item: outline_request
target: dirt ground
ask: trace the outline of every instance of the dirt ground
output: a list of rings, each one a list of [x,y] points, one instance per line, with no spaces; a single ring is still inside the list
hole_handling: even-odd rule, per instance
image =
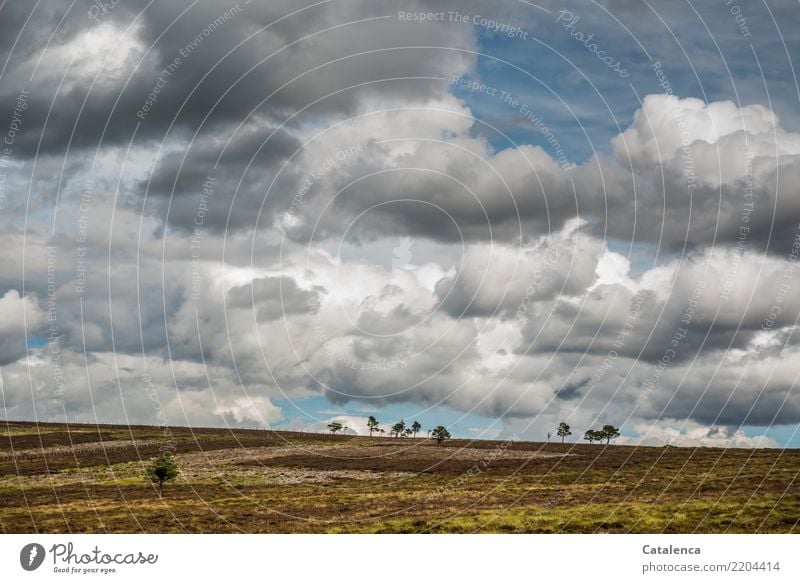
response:
[[[142,427],[0,423],[0,531],[11,532],[800,532],[800,452],[793,450],[639,447],[523,442],[450,440],[440,445],[425,438],[375,438],[267,431]],[[169,439],[179,470],[178,478],[165,484],[162,498],[145,478],[146,467]]]

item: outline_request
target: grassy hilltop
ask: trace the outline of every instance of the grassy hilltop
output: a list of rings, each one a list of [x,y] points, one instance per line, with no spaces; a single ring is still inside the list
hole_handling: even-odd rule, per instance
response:
[[[531,532],[535,533],[648,532],[800,532],[800,450],[641,447],[452,439],[440,445],[426,438],[361,437],[274,431],[171,427],[178,477],[164,485],[163,498],[143,476],[165,440],[163,427],[0,422],[0,532],[178,532]]]

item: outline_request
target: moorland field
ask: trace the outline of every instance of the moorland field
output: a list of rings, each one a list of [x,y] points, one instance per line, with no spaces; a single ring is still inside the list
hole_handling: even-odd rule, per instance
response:
[[[10,533],[123,533],[332,532],[363,533],[591,533],[600,532],[623,533],[779,533],[800,532],[800,450],[651,447],[451,439],[439,444],[428,438],[365,437],[263,430],[39,423],[0,421],[0,531]],[[168,439],[180,472],[163,486],[163,497],[145,477],[147,467]]]

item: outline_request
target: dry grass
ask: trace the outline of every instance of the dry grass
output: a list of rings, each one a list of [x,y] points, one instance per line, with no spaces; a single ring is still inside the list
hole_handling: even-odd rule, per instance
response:
[[[367,438],[243,430],[171,428],[180,476],[165,486],[163,499],[143,478],[145,467],[163,442],[164,430],[152,427],[39,425],[12,423],[0,426],[0,530],[7,532],[797,532],[800,515],[800,452],[789,450],[739,450],[572,445],[453,440],[439,446],[427,439]]]

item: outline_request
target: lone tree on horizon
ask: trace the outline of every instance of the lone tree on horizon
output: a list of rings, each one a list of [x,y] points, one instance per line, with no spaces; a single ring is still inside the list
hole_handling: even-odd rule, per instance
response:
[[[445,440],[451,438],[451,436],[447,429],[444,426],[440,425],[435,428],[431,431],[432,436],[436,438],[437,444],[441,444]]]
[[[566,436],[572,435],[570,427],[567,423],[562,421],[559,425],[557,429],[557,434],[561,439],[562,445]]]
[[[331,433],[334,434],[343,429],[343,424],[339,422],[332,422],[327,425],[327,426]]]
[[[178,474],[178,468],[171,454],[166,452],[154,459],[151,466],[147,468],[147,476],[150,481],[157,484],[159,497],[163,496],[162,495],[163,484],[167,481],[175,478]]]
[[[367,425],[369,432],[370,437],[372,437],[374,431],[380,431],[379,424],[378,420],[373,416],[369,416],[367,421]]]
[[[605,425],[601,431],[602,437],[606,439],[606,443],[609,444],[612,439],[615,439],[620,436],[619,429],[611,425]]]
[[[400,421],[393,425],[390,434],[394,434],[396,437],[400,437],[403,433],[406,428],[405,422],[401,419]]]
[[[417,421],[415,420],[413,424],[411,426],[411,430],[414,438],[416,435],[422,428],[422,425]]]
[[[584,439],[589,441],[591,445],[594,441],[598,441],[602,439],[602,437],[598,431],[592,429],[588,429],[584,435]]]

